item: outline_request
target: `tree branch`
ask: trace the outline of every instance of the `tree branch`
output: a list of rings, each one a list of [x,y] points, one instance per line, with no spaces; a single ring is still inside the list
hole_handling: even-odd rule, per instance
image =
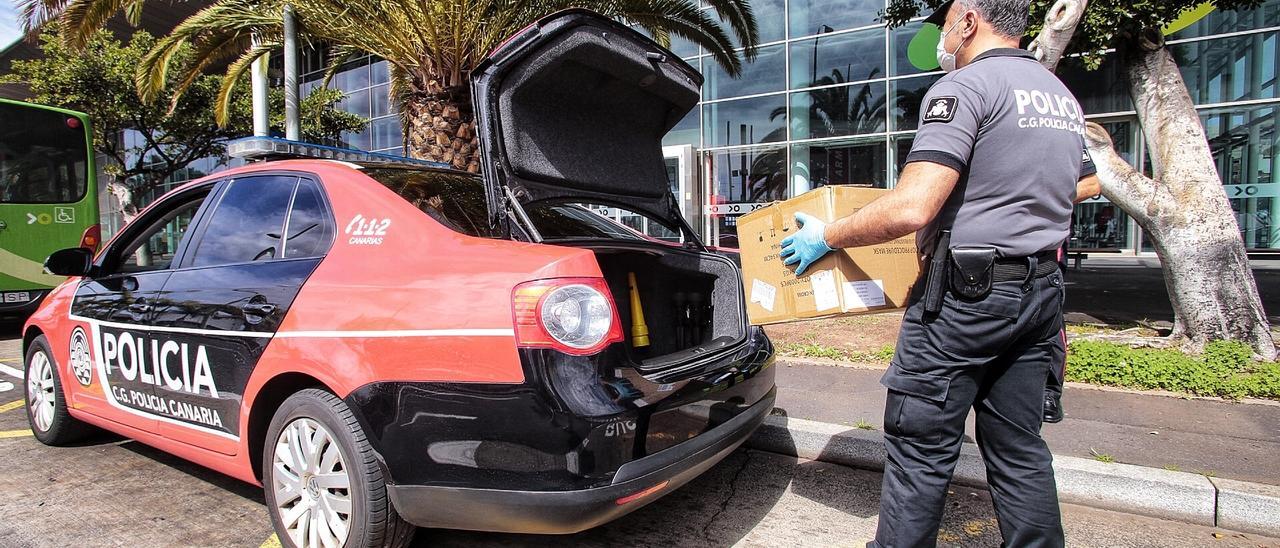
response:
[[[1074,35],[1078,25],[1088,4],[1088,0],[1057,0],[1046,14],[1043,30],[1028,47],[1028,48],[1045,67],[1052,72],[1056,71],[1057,66]]]

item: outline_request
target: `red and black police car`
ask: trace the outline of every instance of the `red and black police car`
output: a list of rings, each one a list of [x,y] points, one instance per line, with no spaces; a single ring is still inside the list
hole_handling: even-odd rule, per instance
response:
[[[747,325],[739,270],[732,260],[703,246],[682,217],[668,186],[659,140],[697,103],[701,75],[665,49],[618,23],[579,10],[548,17],[509,40],[476,69],[473,85],[484,161],[482,177],[441,168],[318,160],[264,162],[216,174],[178,188],[148,207],[94,257],[83,249],[61,250],[47,261],[49,271],[71,277],[52,292],[24,327],[27,409],[36,438],[53,446],[78,439],[92,424],[263,487],[280,541],[295,546],[397,546],[408,542],[414,526],[542,533],[572,533],[609,521],[670,492],[712,466],[740,445],[771,410],[774,399],[773,348],[761,329]],[[659,243],[577,204],[620,206],[667,226],[681,243]]]

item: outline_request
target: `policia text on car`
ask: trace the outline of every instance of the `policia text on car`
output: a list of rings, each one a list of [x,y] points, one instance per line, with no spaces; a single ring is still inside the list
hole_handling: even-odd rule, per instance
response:
[[[986,464],[991,492],[1005,543],[1011,546],[1062,546],[1064,541],[1050,454],[1040,435],[1046,378],[1063,355],[1061,308],[1065,294],[1055,252],[1067,237],[1072,206],[1080,194],[1095,194],[1094,167],[1083,152],[1084,115],[1072,93],[1026,51],[1016,48],[1028,21],[1029,0],[962,0],[944,3],[928,21],[943,28],[937,56],[947,74],[932,87],[921,106],[921,126],[895,190],[854,214],[827,225],[811,221],[784,243],[783,256],[801,272],[832,249],[877,244],[916,231],[919,248],[930,257],[929,268],[909,301],[893,362],[881,381],[888,389],[884,423],[887,454],[877,536],[870,546],[912,547],[935,545],[946,492],[959,452],[970,407],[976,412],[977,439]]]

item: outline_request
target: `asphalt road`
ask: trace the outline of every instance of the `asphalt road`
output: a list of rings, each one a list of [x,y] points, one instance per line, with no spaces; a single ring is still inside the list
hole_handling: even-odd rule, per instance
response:
[[[44,447],[30,436],[21,404],[21,382],[0,394],[0,523],[0,546],[260,546],[274,541],[260,489],[191,464],[138,443],[103,433],[74,448]],[[512,535],[436,530],[421,530],[414,541],[417,546],[785,546],[861,546],[874,535],[880,483],[879,473],[742,449],[693,482],[653,504],[608,525],[568,537]],[[1070,546],[1280,546],[1280,540],[1064,504],[1064,519]],[[956,487],[949,498],[945,522],[939,538],[943,546],[997,546],[1000,538],[987,492]],[[19,368],[18,343],[11,332],[0,332],[0,364]],[[17,381],[2,372],[0,381]]]

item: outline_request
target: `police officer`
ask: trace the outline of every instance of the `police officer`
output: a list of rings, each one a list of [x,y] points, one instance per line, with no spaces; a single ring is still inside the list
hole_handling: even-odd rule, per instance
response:
[[[884,427],[887,454],[877,535],[871,546],[900,547],[935,546],[948,485],[959,453],[969,410],[975,410],[977,434],[1001,531],[1007,546],[1062,546],[1064,541],[1050,452],[1040,436],[1047,379],[1063,352],[1061,308],[1065,293],[1055,251],[1068,236],[1069,219],[1079,189],[1097,183],[1083,144],[1085,121],[1080,105],[1065,86],[1018,44],[1026,29],[1030,0],[957,0],[945,3],[927,20],[943,29],[937,55],[946,74],[929,91],[922,105],[919,131],[895,189],[853,215],[826,225],[809,215],[796,215],[801,230],[783,242],[784,263],[798,264],[797,276],[832,249],[873,245],[917,231],[918,246],[928,257],[929,270],[917,283],[903,320],[895,357],[881,382],[888,388]]]

